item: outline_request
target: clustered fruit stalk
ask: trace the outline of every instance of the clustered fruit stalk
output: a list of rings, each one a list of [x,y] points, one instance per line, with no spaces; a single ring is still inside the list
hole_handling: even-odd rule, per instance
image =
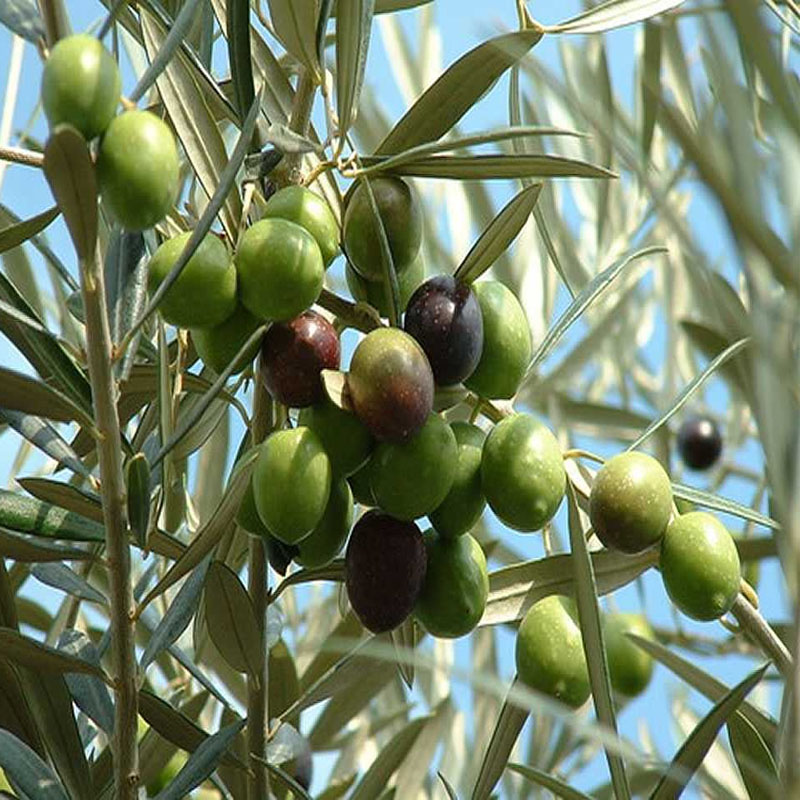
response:
[[[136,800],[139,777],[137,735],[138,698],[136,670],[131,563],[127,524],[120,428],[117,406],[117,388],[112,370],[112,345],[107,310],[103,272],[100,257],[81,263],[81,287],[84,306],[89,374],[92,392],[95,422],[99,436],[97,444],[110,592],[111,657],[115,690],[115,715],[113,739],[115,798],[119,800]]]

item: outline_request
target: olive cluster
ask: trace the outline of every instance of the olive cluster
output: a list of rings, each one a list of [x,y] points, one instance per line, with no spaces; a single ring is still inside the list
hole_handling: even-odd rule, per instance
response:
[[[121,79],[116,61],[98,40],[83,33],[62,38],[53,48],[44,66],[41,89],[43,107],[50,126],[69,125],[78,130],[88,142],[100,136],[96,154],[97,179],[104,205],[124,228],[135,231],[150,228],[165,217],[176,201],[179,188],[179,159],[174,137],[169,127],[152,112],[131,109],[117,115],[121,91]]]

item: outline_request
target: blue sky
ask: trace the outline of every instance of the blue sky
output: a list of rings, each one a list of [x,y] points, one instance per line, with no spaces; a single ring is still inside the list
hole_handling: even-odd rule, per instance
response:
[[[514,0],[491,4],[478,0],[435,0],[436,16],[442,34],[443,64],[447,64],[498,29],[517,27]],[[669,695],[678,682],[660,667],[648,692],[619,715],[622,733],[638,740],[637,721],[645,717],[664,756],[669,757],[677,745],[670,730]],[[23,218],[40,212],[53,202],[42,175],[28,168],[13,165],[7,168],[0,191],[0,200]],[[701,245],[730,275],[735,271],[732,245],[717,212],[700,191],[690,210],[693,229],[701,233]],[[614,89],[632,107],[634,92],[635,28],[627,28],[605,36]],[[380,35],[376,30],[368,65],[368,81],[375,85],[389,114],[396,118],[404,108],[390,71]],[[40,65],[34,47],[25,47],[23,74],[12,130],[26,128],[37,106]],[[507,123],[505,84],[503,80],[464,121],[469,130],[489,129]],[[672,628],[675,617],[656,572],[649,573],[642,582],[648,616],[654,624]],[[783,587],[776,561],[764,563],[760,588],[762,602],[768,618],[781,618],[785,613]],[[728,683],[736,682],[751,668],[753,662],[737,657],[721,659],[699,659],[700,665]],[[85,30],[102,18],[101,6],[93,0],[66,1],[75,30]],[[556,22],[577,12],[581,6],[573,0],[557,3],[530,4],[533,12],[543,22]],[[0,441],[0,485],[6,485],[19,442],[13,434],[5,433]],[[63,224],[60,219],[47,230],[52,245],[73,271],[76,266]],[[491,529],[513,540],[516,547],[533,559],[543,554],[540,536],[503,533],[495,522]],[[501,675],[508,678],[513,672],[513,635],[502,629],[498,635]],[[535,57],[555,68],[559,66],[557,37],[545,38],[535,49]],[[50,607],[59,600],[59,594],[30,579],[24,591]],[[704,398],[714,409],[724,412],[728,397],[722,382],[714,380]],[[4,338],[0,336],[0,363],[25,371],[26,364]],[[613,602],[621,609],[638,609],[641,597],[635,585],[618,592]],[[7,76],[12,36],[4,29],[0,29],[0,76]],[[606,779],[605,763],[598,759],[580,783],[585,789]],[[740,482],[728,481],[724,488],[725,495],[749,504],[751,497]],[[658,363],[663,353],[664,337],[657,332],[646,355],[652,363]],[[470,639],[455,643],[456,663],[469,664]],[[700,626],[682,619],[685,629],[715,635],[723,633],[717,625]],[[456,687],[455,702],[465,710],[471,703],[470,693],[463,687]],[[407,31],[413,35],[419,14],[412,10],[401,15]],[[760,448],[751,445],[745,457],[751,467],[760,468]],[[42,141],[47,129],[40,114],[31,128],[31,134]],[[224,58],[217,57],[214,64],[219,75],[228,73]],[[604,448],[593,441],[589,448],[607,455],[613,452],[613,444]],[[326,771],[320,759],[315,783],[321,786]],[[26,471],[31,474],[41,462],[34,456],[27,462]],[[124,88],[129,90],[134,83],[129,69],[125,71]],[[704,478],[689,474],[684,479],[703,487]],[[693,707],[701,711],[709,705],[698,697]],[[692,28],[688,26],[687,48],[692,55]],[[41,261],[31,252],[36,271],[42,272]],[[500,196],[506,189],[500,186],[495,192]],[[563,528],[564,509],[559,516]]]

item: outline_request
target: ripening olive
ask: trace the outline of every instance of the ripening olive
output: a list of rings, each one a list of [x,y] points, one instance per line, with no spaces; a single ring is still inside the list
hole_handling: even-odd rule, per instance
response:
[[[261,375],[265,386],[272,397],[279,402],[290,407],[301,408],[322,401],[326,396],[321,377],[322,369],[338,369],[340,361],[340,343],[335,328],[324,317],[313,311],[305,311],[296,318],[284,323],[273,324],[263,338],[261,348]]]
[[[440,505],[428,515],[435,530],[443,536],[456,537],[468,532],[479,520],[486,504],[482,486],[481,470],[482,452],[485,436],[482,430],[476,426],[465,422],[453,422],[451,426],[458,448],[458,453],[453,483],[447,495]]]
[[[468,285],[457,281],[452,276],[443,275],[430,278],[416,290],[408,303],[404,319],[404,329],[419,342],[428,357],[437,384],[444,386],[460,383],[469,377],[478,365],[483,346],[483,318],[476,296]]]
[[[387,513],[399,519],[410,520],[423,516],[434,510],[445,498],[453,483],[458,455],[457,443],[453,431],[439,414],[431,414],[421,429],[405,442],[382,442],[378,444],[369,462],[370,486],[377,505]]]
[[[741,567],[737,549],[732,536],[717,518],[707,512],[692,512],[677,518],[668,526],[661,545],[659,564],[665,588],[674,604],[686,615],[699,621],[710,621],[718,618],[729,611],[737,597],[741,581]]]
[[[634,697],[645,691],[651,679],[653,671],[653,658],[625,635],[631,633],[645,639],[656,640],[653,631],[645,617],[640,614],[626,613],[609,613],[602,617],[603,630],[611,683],[614,690],[623,696]]]
[[[237,305],[232,314],[222,322],[212,327],[199,327],[191,329],[191,337],[198,354],[208,368],[217,374],[222,373],[234,359],[237,354],[258,328],[262,324],[241,305]],[[259,349],[259,343],[257,342],[236,362],[232,374],[238,374],[251,364]]]
[[[129,110],[114,118],[101,138],[97,159],[97,177],[103,201],[122,226],[129,230],[142,230],[153,226],[165,217],[177,200],[179,185],[179,159],[174,137],[168,126],[158,117],[147,111]]]
[[[311,532],[321,520],[329,499],[331,480],[330,462],[319,440],[313,432],[306,428],[298,428],[273,432],[260,446],[260,451],[253,473],[253,486],[256,508],[264,525],[273,536],[288,544],[296,544]]]
[[[597,473],[590,495],[590,518],[594,532],[606,547],[630,554],[641,552],[654,545],[661,539],[670,517],[672,500],[671,484],[668,476],[657,460],[646,454],[638,452],[624,452],[609,459]]]
[[[487,502],[499,519],[511,528],[525,532],[539,530],[554,516],[563,498],[566,487],[566,477],[560,445],[550,430],[529,414],[518,413],[503,419],[490,432],[483,447],[482,462],[482,485]]]
[[[532,345],[530,330],[524,311],[514,294],[499,281],[481,281],[471,285],[480,306],[483,323],[483,345],[479,362],[469,378],[464,381],[465,386],[483,397],[494,399],[507,399],[512,397],[517,391],[531,359]]]
[[[716,423],[711,418],[697,417],[691,417],[683,422],[679,430],[677,442],[678,450],[682,459],[687,466],[695,470],[706,470],[715,464],[721,455],[723,443],[721,433]]]
[[[580,628],[563,604],[562,599],[556,595],[550,595],[533,604],[524,617],[517,634],[515,655],[518,675],[523,682],[532,688],[557,699],[574,708],[581,706],[589,698],[590,690],[588,671]]]
[[[353,610],[364,626],[374,633],[386,632],[400,625],[411,613],[418,599],[425,576],[427,564],[426,549],[418,527],[412,522],[400,521],[373,509],[363,515],[353,528],[346,551],[345,564],[345,583],[349,600]]]
[[[345,251],[354,269],[365,279],[375,281],[383,279],[383,253],[381,245],[380,226],[382,221],[397,276],[410,266],[419,253],[422,236],[422,209],[413,187],[401,178],[390,176],[381,176],[369,179],[369,184],[381,222],[374,212],[368,189],[364,181],[359,182],[348,198],[344,214],[343,233]]]
[[[287,220],[274,218],[260,220],[247,229],[240,239],[235,260],[238,273],[240,298],[245,307],[261,320],[284,321],[294,318],[316,301],[322,289],[324,277],[324,268],[321,251],[314,237],[303,227]]]
[[[370,281],[361,277],[348,263],[345,267],[345,275],[348,289],[355,300],[368,303],[374,307],[382,317],[389,317],[389,306],[390,302],[384,280]],[[405,308],[411,296],[424,280],[426,271],[424,260],[421,253],[407,268],[397,275],[399,294],[398,300],[401,311]]]
[[[489,586],[486,558],[478,542],[468,534],[453,538],[445,538],[433,531],[428,531],[424,536],[428,557],[427,569],[421,592],[413,614],[430,635],[440,638],[458,638],[472,631],[481,619],[487,602]]]
[[[44,66],[41,88],[42,105],[51,128],[63,123],[71,124],[89,141],[106,130],[114,117],[120,97],[121,83],[118,66],[112,55],[97,38],[83,34],[75,34],[59,40],[52,49]]]
[[[309,232],[314,238],[319,246],[325,268],[330,264],[339,252],[339,229],[336,219],[326,201],[310,189],[296,185],[292,185],[281,189],[271,196],[264,208],[263,214],[264,218],[280,218],[296,223]]]
[[[352,358],[347,380],[347,386],[355,413],[377,439],[396,442],[406,440],[420,429],[432,411],[434,390],[433,376],[426,356],[416,341],[401,330],[394,328],[380,328],[369,333],[357,346]]]
[[[349,486],[344,477],[332,482],[329,500],[321,520],[308,536],[301,540],[298,544],[299,551],[294,560],[302,566],[309,568],[326,566],[340,553],[351,527],[353,516],[353,497]]]
[[[185,328],[202,327],[214,327],[229,318],[236,308],[236,272],[225,244],[214,234],[206,234],[174,283],[169,288],[160,303],[159,310],[166,321],[176,326]],[[163,242],[153,255],[148,266],[148,288],[152,295],[168,275],[183,251],[191,235],[185,232]]]

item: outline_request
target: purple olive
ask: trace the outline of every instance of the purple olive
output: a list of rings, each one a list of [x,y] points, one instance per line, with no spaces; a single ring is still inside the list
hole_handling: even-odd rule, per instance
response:
[[[680,455],[685,464],[693,470],[704,470],[710,468],[720,457],[723,445],[721,432],[715,422],[711,418],[697,417],[691,417],[683,422],[679,430],[677,444]]]
[[[306,311],[289,322],[273,324],[264,336],[261,349],[262,376],[265,386],[273,398],[284,405],[296,408],[309,406],[324,399],[325,393],[321,378],[321,371],[325,369],[338,369],[340,361],[340,342],[335,329],[325,318],[313,311]]]
[[[483,346],[483,319],[476,296],[468,285],[458,282],[451,276],[442,275],[432,278],[424,283],[414,292],[407,306],[403,328],[419,342],[429,359],[436,384],[445,386],[455,384],[467,379],[475,369],[480,359]]]

